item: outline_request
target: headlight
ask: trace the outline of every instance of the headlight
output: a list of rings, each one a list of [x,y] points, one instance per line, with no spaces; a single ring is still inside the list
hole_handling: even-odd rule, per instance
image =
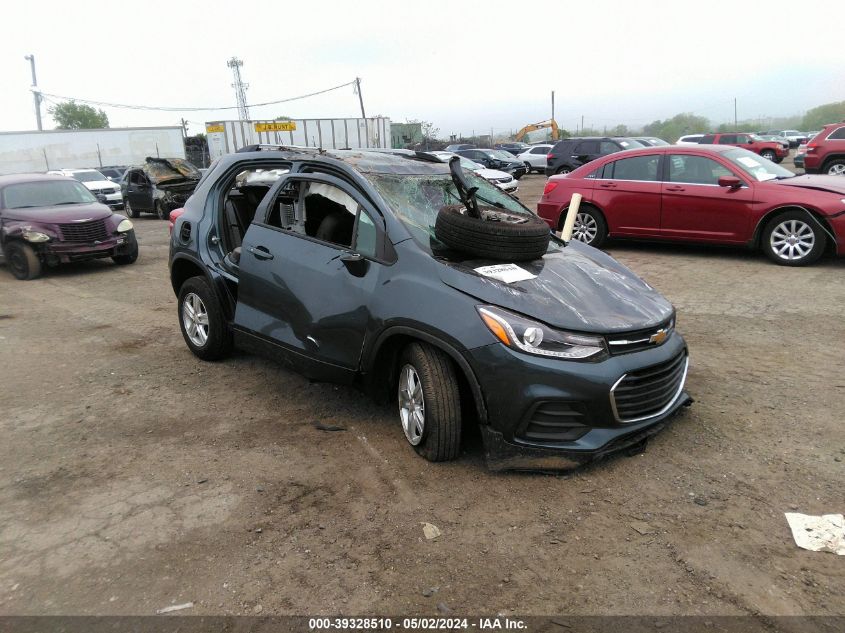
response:
[[[117,229],[118,232],[126,232],[132,230],[134,226],[132,222],[128,219],[124,219],[118,224]]]
[[[50,240],[50,236],[46,234],[40,232],[28,230],[24,230],[22,233],[23,238],[27,241],[36,243],[41,242],[45,242]]]
[[[606,356],[607,352],[603,337],[571,333],[551,328],[541,323],[502,309],[491,306],[478,306],[477,310],[485,324],[497,339],[507,346],[530,354],[572,360],[600,360]]]

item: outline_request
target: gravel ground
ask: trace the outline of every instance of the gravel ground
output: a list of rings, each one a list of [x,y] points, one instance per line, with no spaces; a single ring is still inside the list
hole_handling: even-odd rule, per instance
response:
[[[731,249],[612,243],[607,250],[674,301],[693,359],[687,388],[697,401],[637,457],[618,457],[564,477],[486,472],[477,438],[471,438],[458,461],[427,464],[405,443],[395,414],[350,389],[312,383],[264,360],[239,354],[220,363],[202,363],[188,352],[177,329],[175,301],[167,279],[167,224],[147,216],[135,222],[142,251],[137,265],[119,268],[103,261],[67,266],[32,282],[17,282],[0,265],[0,430],[0,614],[150,614],[167,605],[194,602],[189,614],[436,614],[446,606],[455,613],[584,614],[844,614],[845,574],[840,557],[795,547],[782,513],[795,510],[812,514],[842,512],[845,400],[844,260],[826,259],[811,268],[789,269],[772,265],[760,254]],[[536,200],[545,178],[529,175],[520,184],[523,201]],[[438,525],[442,535],[432,541],[423,537],[422,522]],[[317,422],[343,427],[334,433],[315,428]]]

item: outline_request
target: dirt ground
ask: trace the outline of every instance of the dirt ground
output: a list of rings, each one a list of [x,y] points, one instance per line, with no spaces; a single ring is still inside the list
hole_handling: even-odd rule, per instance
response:
[[[797,549],[782,513],[793,510],[813,514],[844,512],[845,404],[845,260],[826,259],[812,268],[792,269],[775,266],[759,254],[729,249],[614,243],[607,250],[674,301],[692,356],[688,390],[697,401],[638,456],[612,459],[568,476],[489,473],[475,438],[455,463],[427,464],[406,443],[392,408],[376,406],[354,390],[310,382],[264,360],[243,355],[207,364],[190,355],[178,331],[175,300],[168,283],[166,223],[147,216],[136,221],[142,257],[130,268],[97,261],[58,269],[33,282],[18,282],[0,268],[0,614],[150,614],[171,604],[195,602],[184,614],[438,614],[438,610],[469,614],[845,614],[845,569],[839,556]],[[535,201],[546,179],[533,175],[522,180],[522,200]],[[422,522],[438,525],[443,535],[432,541],[423,537]],[[331,433],[314,427],[319,422],[344,428]]]

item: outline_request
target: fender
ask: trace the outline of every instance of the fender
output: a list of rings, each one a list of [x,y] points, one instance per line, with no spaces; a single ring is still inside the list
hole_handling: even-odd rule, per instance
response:
[[[373,364],[386,340],[395,335],[404,335],[419,339],[440,349],[448,355],[458,366],[466,378],[475,402],[480,424],[487,424],[487,412],[481,388],[472,368],[456,346],[444,340],[444,336],[437,331],[425,330],[413,325],[393,325],[382,330],[370,347],[363,360],[362,366],[365,375],[372,375]]]

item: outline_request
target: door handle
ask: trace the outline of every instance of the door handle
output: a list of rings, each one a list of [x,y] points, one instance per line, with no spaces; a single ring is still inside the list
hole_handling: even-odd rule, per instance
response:
[[[618,184],[610,182],[608,183],[603,183],[599,185],[600,187],[605,188],[616,188]]]
[[[666,191],[675,192],[681,191],[685,191],[685,187],[675,186],[671,186],[665,188]]]
[[[256,247],[249,247],[248,251],[252,254],[258,259],[263,260],[273,260],[274,256],[269,250],[262,246]]]

